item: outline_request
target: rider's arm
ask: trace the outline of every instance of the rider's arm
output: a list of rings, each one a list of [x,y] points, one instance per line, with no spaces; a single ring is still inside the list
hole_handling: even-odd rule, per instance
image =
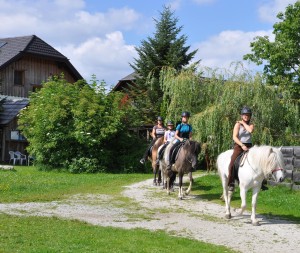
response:
[[[253,124],[249,124],[249,125],[243,121],[239,121],[239,123],[243,125],[243,126],[248,132],[252,133],[254,129],[254,125]]]
[[[164,135],[164,141],[162,142],[166,143],[167,142],[167,138],[168,132],[167,130]]]
[[[151,135],[153,139],[156,139],[156,129],[157,128],[153,127]]]
[[[179,137],[179,130],[176,130],[175,134],[175,138],[179,140],[179,141],[183,141],[183,138]]]

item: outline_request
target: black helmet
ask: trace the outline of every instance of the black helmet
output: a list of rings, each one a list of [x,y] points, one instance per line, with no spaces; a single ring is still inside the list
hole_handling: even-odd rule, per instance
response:
[[[160,116],[158,116],[157,119],[159,121],[163,121],[163,118]]]
[[[181,117],[190,117],[190,113],[186,111],[184,112],[182,112]]]
[[[169,121],[168,120],[167,125],[174,125],[173,121]]]
[[[252,112],[250,108],[248,107],[243,107],[241,111],[241,115],[245,114],[249,114],[252,115]]]

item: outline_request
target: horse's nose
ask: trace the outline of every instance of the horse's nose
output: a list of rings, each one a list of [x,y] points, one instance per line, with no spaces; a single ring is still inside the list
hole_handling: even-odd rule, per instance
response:
[[[283,182],[284,178],[282,177],[280,177],[279,180],[279,182]]]

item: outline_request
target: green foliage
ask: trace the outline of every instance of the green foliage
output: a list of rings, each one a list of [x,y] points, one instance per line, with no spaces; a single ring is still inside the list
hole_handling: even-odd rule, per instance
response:
[[[188,38],[184,35],[179,35],[182,30],[182,27],[177,27],[178,20],[169,7],[164,6],[163,10],[160,14],[160,19],[154,19],[156,26],[156,30],[153,37],[148,37],[148,39],[141,41],[141,46],[136,48],[139,58],[134,59],[134,63],[130,64],[137,74],[137,81],[136,79],[137,89],[130,95],[134,100],[136,106],[140,113],[141,118],[146,122],[151,122],[157,115],[161,114],[162,92],[159,83],[160,70],[165,66],[169,66],[178,70],[187,65],[197,52],[197,50],[188,53],[190,46],[184,46]]]
[[[266,85],[263,79],[260,75],[252,76],[251,73],[240,71],[236,69],[237,74],[231,73],[224,81],[224,74],[217,74],[217,72],[204,70],[200,71],[210,78],[201,78],[194,70],[184,70],[179,73],[171,69],[164,69],[162,72],[161,83],[166,96],[172,97],[171,103],[167,107],[167,118],[175,118],[183,110],[187,110],[192,112],[192,116],[190,122],[193,126],[194,131],[193,138],[202,143],[206,143],[210,158],[215,160],[218,154],[230,148],[233,144],[232,137],[232,133],[235,122],[240,119],[240,109],[246,105],[252,108],[253,112],[252,120],[255,125],[255,130],[253,134],[253,144],[264,144],[276,146],[289,145],[297,145],[299,141],[300,126],[299,111],[297,104],[294,104],[289,93],[281,93],[273,86]]]
[[[37,164],[50,168],[65,167],[74,172],[93,172],[105,170],[115,158],[112,150],[105,149],[107,143],[122,131],[125,125],[123,123],[126,118],[126,104],[120,105],[121,93],[113,93],[105,94],[105,83],[100,83],[94,78],[90,85],[81,80],[74,84],[67,83],[62,77],[56,77],[43,85],[43,89],[36,93],[32,93],[30,99],[30,105],[21,112],[19,120],[20,128],[28,140],[30,144],[28,148],[29,153],[35,155]]]
[[[300,52],[299,44],[300,42],[300,36],[299,32],[300,28],[300,2],[298,1],[293,5],[288,5],[284,13],[280,12],[276,17],[281,21],[274,24],[273,28],[274,28],[275,41],[271,42],[267,36],[262,37],[260,36],[256,37],[254,41],[250,45],[253,53],[244,55],[244,60],[249,60],[259,65],[264,64],[264,73],[266,74],[269,84],[280,85],[284,90],[287,89],[292,93],[294,99],[300,100],[300,74],[299,70],[300,60],[299,56]]]

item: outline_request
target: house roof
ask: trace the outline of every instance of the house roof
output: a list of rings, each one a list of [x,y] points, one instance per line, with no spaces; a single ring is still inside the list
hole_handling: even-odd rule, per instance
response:
[[[134,81],[135,81],[138,74],[135,72],[132,73],[119,80],[120,81],[116,84],[112,90],[115,91],[119,91],[123,89],[123,88],[128,86],[128,83],[134,83]]]
[[[43,57],[50,58],[56,61],[65,63],[75,78],[76,79],[82,79],[82,77],[79,73],[65,56],[44,41],[35,35],[31,35],[29,36],[25,36],[9,38],[0,38],[0,70],[5,67],[12,62],[22,57],[23,55],[28,54],[34,55],[39,57]]]
[[[0,95],[0,102],[2,105],[2,109],[0,112],[0,125],[3,126],[8,124],[19,114],[20,110],[26,107],[29,103],[29,99],[27,98],[18,97],[6,96]]]

